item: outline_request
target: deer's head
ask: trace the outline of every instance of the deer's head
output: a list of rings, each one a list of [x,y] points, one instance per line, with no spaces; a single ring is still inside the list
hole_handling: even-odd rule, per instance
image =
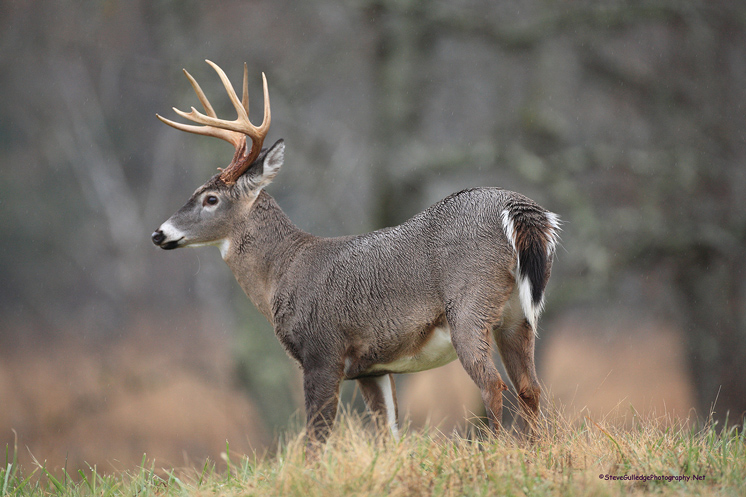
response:
[[[264,117],[261,126],[254,126],[249,120],[247,69],[244,65],[243,97],[240,101],[224,72],[215,64],[208,60],[220,77],[238,114],[237,120],[231,121],[218,119],[214,110],[198,84],[188,72],[184,70],[207,114],[202,114],[193,107],[189,113],[174,109],[177,114],[203,126],[188,125],[174,122],[157,115],[161,121],[183,131],[220,138],[234,145],[235,153],[230,165],[197,189],[186,204],[165,222],[152,235],[153,242],[164,250],[188,246],[218,245],[224,256],[232,226],[251,209],[261,190],[270,183],[281,167],[284,157],[284,143],[281,139],[268,149],[261,148],[271,121],[269,98],[266,78],[263,73],[264,105]],[[247,147],[247,137],[251,138],[251,148]]]

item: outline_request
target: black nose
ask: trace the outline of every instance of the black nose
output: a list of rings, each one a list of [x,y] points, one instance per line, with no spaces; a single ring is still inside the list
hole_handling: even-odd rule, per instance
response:
[[[156,230],[152,235],[152,240],[154,244],[160,246],[164,241],[166,237],[162,231],[160,230]]]

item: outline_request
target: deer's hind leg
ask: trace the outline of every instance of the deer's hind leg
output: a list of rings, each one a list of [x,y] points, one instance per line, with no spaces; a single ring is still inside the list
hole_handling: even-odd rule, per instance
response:
[[[493,323],[497,319],[493,316],[480,316],[475,312],[471,312],[467,306],[446,308],[446,315],[451,331],[452,344],[463,367],[480,390],[485,407],[490,426],[495,433],[499,431],[501,423],[503,402],[502,393],[507,388],[492,359],[492,335]]]
[[[398,427],[398,407],[396,399],[396,389],[393,374],[388,374],[380,376],[359,378],[357,381],[368,409],[375,421],[380,424],[387,424],[395,440],[399,438]]]
[[[521,409],[529,434],[533,434],[535,422],[538,418],[541,390],[536,373],[534,358],[535,334],[527,320],[524,319],[514,327],[506,329],[496,328],[494,334],[496,343],[506,370],[518,396]]]

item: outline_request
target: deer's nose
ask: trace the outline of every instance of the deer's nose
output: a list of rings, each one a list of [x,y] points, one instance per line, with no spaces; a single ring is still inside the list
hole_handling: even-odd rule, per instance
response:
[[[156,230],[152,235],[152,240],[155,245],[159,246],[165,241],[166,237],[162,231],[160,230]]]

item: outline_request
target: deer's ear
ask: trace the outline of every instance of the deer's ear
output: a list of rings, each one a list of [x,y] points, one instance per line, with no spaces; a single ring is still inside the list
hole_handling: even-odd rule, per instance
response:
[[[267,152],[263,161],[262,176],[262,180],[267,183],[271,182],[284,163],[284,153],[285,149],[284,140],[280,138]]]
[[[280,139],[268,150],[264,154],[260,155],[259,159],[240,177],[238,183],[250,190],[258,190],[263,188],[271,182],[279,171],[284,162],[284,151],[285,149],[284,140]]]

